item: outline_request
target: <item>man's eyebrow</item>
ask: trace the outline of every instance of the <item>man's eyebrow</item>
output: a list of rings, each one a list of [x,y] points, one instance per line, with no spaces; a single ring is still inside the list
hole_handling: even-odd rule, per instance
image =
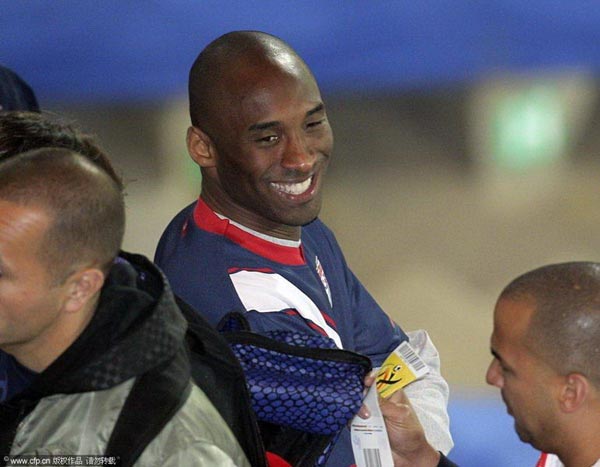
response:
[[[248,129],[248,131],[252,132],[253,131],[258,131],[267,129],[278,126],[279,125],[279,121],[267,121],[269,122],[264,122],[258,123],[251,125]]]
[[[323,110],[324,110],[325,107],[323,103],[320,103],[312,109],[307,112],[306,115],[308,117]]]
[[[504,369],[511,370],[511,366],[506,364],[506,362],[497,351],[492,348],[491,347],[490,351],[494,358],[498,360]]]
[[[269,121],[265,122],[262,122],[254,124],[248,127],[249,132],[265,130],[271,128],[278,126],[280,123],[277,121]],[[309,117],[319,112],[323,111],[325,107],[323,103],[318,103],[315,107],[306,112],[306,117]]]

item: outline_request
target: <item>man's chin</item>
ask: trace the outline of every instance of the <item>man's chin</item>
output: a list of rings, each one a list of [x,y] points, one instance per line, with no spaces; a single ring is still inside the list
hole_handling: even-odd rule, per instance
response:
[[[308,224],[313,221],[317,218],[320,211],[321,204],[319,203],[314,204],[310,206],[305,206],[301,209],[294,210],[290,210],[284,213],[280,217],[284,224],[291,226],[295,226],[300,227]]]
[[[312,222],[319,216],[315,215],[313,216],[309,219],[303,222],[301,225],[304,226],[311,223]]]
[[[520,440],[525,443],[533,445],[533,440],[529,432],[522,427],[515,421],[514,426],[516,432]]]

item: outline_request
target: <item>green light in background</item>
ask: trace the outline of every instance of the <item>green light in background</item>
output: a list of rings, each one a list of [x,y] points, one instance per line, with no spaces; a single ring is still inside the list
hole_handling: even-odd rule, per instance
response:
[[[563,154],[566,147],[567,133],[564,108],[557,88],[549,85],[537,85],[515,93],[500,100],[497,106],[493,117],[492,138],[492,148],[494,160],[498,165],[509,169],[524,170],[534,166],[546,165],[560,158]]]

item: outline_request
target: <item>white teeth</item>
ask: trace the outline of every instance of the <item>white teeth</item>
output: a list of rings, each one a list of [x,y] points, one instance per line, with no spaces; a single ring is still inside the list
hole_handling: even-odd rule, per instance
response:
[[[277,190],[283,192],[287,194],[295,195],[299,195],[303,193],[308,190],[310,186],[312,181],[312,176],[310,178],[300,183],[271,183]]]

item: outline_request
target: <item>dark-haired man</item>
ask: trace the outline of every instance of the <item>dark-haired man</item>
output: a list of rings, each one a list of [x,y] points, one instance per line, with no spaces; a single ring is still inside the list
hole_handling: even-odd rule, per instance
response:
[[[321,208],[322,186],[333,148],[333,136],[317,83],[307,65],[286,43],[268,34],[250,31],[238,31],[221,36],[203,49],[192,67],[189,82],[191,126],[187,135],[188,151],[203,173],[201,197],[175,217],[161,238],[155,258],[166,273],[175,291],[216,325],[223,315],[233,310],[246,310],[245,315],[254,331],[291,330],[328,336],[340,348],[366,354],[377,367],[407,336],[380,308],[347,266],[340,248],[331,232],[317,217]],[[446,410],[448,387],[439,373],[439,356],[424,332],[412,341],[432,369],[426,377],[406,388],[431,444],[443,453],[452,447]],[[355,463],[347,429],[333,450],[328,465],[347,466]]]
[[[123,189],[123,183],[120,176],[116,172],[105,153],[92,136],[84,132],[75,125],[55,115],[47,115],[42,113],[27,111],[12,111],[8,112],[0,112],[0,162],[20,153],[43,147],[65,148],[79,153],[88,159],[111,177],[119,187]]]
[[[514,417],[515,429],[521,440],[548,454],[542,454],[538,467],[600,467],[600,302],[600,263],[572,262],[545,266],[526,273],[513,280],[502,292],[495,307],[491,348],[493,359],[487,373],[487,382],[499,388],[509,413]]]
[[[119,463],[111,454],[131,455],[141,449],[126,465],[199,466],[250,465],[234,436],[203,391],[191,383],[188,356],[185,344],[186,323],[161,272],[143,257],[123,253],[118,257],[125,225],[124,201],[120,185],[89,159],[69,149],[44,148],[15,155],[0,163],[0,349],[30,370],[33,376],[27,387],[0,405],[0,453],[5,463],[22,456],[49,456],[38,462],[52,461],[52,456],[93,456],[92,462]],[[154,425],[152,415],[173,397],[176,402],[162,415],[164,423]],[[136,410],[136,420],[126,420],[137,427],[120,425],[125,406]],[[147,392],[157,396],[138,407]],[[113,446],[113,433],[126,433]],[[157,432],[147,431],[151,425],[159,428]],[[145,443],[137,445],[138,439],[146,437]]]

